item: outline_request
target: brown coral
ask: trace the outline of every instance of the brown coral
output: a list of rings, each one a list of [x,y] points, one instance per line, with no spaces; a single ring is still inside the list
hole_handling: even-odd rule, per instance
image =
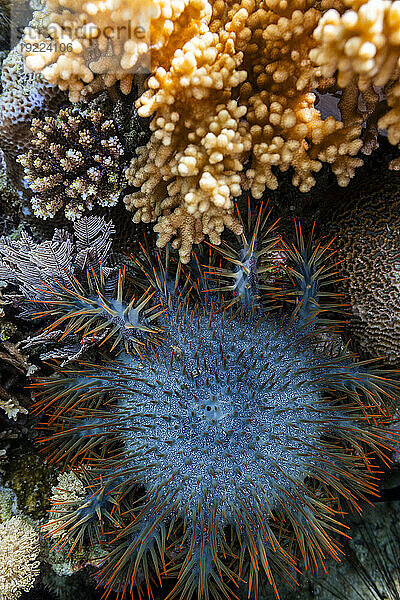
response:
[[[330,77],[337,73],[337,83],[339,87],[346,88],[356,85],[360,91],[365,101],[373,106],[377,103],[379,89],[383,88],[389,111],[379,119],[378,126],[382,129],[387,129],[389,142],[395,145],[400,144],[400,3],[386,0],[345,0],[346,10],[341,13],[332,9],[324,14],[314,32],[314,37],[318,46],[310,52],[310,56],[321,69],[325,76]],[[358,105],[358,94],[353,94],[353,111]],[[367,114],[372,112],[367,110]]]
[[[254,0],[243,0],[240,4],[215,0],[212,4],[213,12],[206,31],[195,36],[176,51],[171,61],[168,56],[163,59],[148,82],[148,89],[137,102],[140,116],[153,116],[151,127],[153,134],[147,147],[140,149],[127,172],[129,182],[141,189],[125,198],[127,209],[134,212],[134,221],[157,221],[155,231],[159,233],[158,246],[164,246],[172,237],[184,263],[189,260],[192,243],[198,243],[207,235],[214,244],[219,243],[222,230],[226,226],[238,232],[240,227],[234,217],[234,199],[244,187],[250,188],[254,197],[260,198],[266,187],[274,189],[278,186],[274,167],[283,171],[293,168],[293,183],[306,193],[315,183],[313,173],[319,170],[324,162],[330,163],[340,185],[346,185],[361,161],[355,157],[362,144],[359,138],[361,131],[360,122],[347,126],[331,117],[323,120],[314,106],[317,97],[311,92],[318,84],[323,85],[319,70],[309,59],[309,52],[315,45],[312,34],[322,14],[313,0],[298,0],[291,2],[272,0],[261,3]]]
[[[339,212],[334,219],[338,233],[339,258],[343,261],[342,267],[345,277],[344,283],[346,295],[350,303],[352,315],[349,327],[352,338],[363,355],[377,357],[385,357],[389,364],[400,367],[400,207],[392,183],[369,195],[366,199],[353,199],[349,207]]]
[[[78,0],[45,0],[43,11],[35,13],[35,18],[25,32],[22,45],[27,67],[34,72],[40,72],[48,82],[68,91],[70,100],[74,102],[84,99],[93,92],[109,87],[119,80],[122,92],[130,93],[134,71],[148,68],[159,53],[166,55],[174,51],[177,46],[177,40],[189,39],[201,28],[203,17],[210,8],[206,0],[146,0],[142,2],[133,2],[129,0],[116,0],[112,2],[93,0],[82,2]],[[47,50],[40,53],[36,50],[39,44],[44,44]]]
[[[114,121],[106,116],[99,110],[79,111],[73,107],[59,111],[56,117],[47,117],[43,120],[33,119],[31,130],[31,149],[18,160],[25,168],[26,181],[35,195],[32,199],[32,206],[35,215],[44,219],[53,217],[59,210],[63,209],[68,219],[78,219],[86,209],[91,210],[94,204],[101,206],[115,206],[121,193],[124,165],[124,150]]]

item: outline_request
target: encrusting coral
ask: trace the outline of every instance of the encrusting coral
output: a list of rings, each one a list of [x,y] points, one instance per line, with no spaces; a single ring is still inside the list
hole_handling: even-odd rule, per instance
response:
[[[378,190],[366,197],[352,198],[351,204],[337,210],[333,219],[334,229],[337,234],[338,253],[341,260],[341,270],[344,274],[343,287],[351,308],[351,317],[349,328],[352,340],[356,343],[358,351],[367,356],[382,357],[391,365],[400,367],[400,208],[396,188],[397,183],[390,179],[385,186],[380,183]]]
[[[38,561],[38,557],[40,550],[39,535],[36,529],[31,525],[20,517],[14,517],[0,524],[0,600],[17,600],[21,596],[23,592],[28,591],[32,588],[39,573],[40,562]]]
[[[43,219],[52,218],[58,211],[63,210],[66,217],[73,220],[79,218],[86,210],[90,210],[95,206],[115,206],[120,196],[124,174],[124,149],[119,137],[115,122],[98,109],[84,111],[72,108],[61,109],[54,117],[46,117],[42,120],[33,118],[31,129],[31,139],[29,152],[19,157],[18,161],[24,168],[26,183],[35,194],[31,200],[34,214]]]
[[[16,159],[20,154],[29,150],[30,146],[30,127],[33,117],[45,111],[57,110],[65,100],[64,96],[58,89],[51,86],[39,75],[25,72],[23,60],[17,48],[14,48],[3,62],[1,78],[0,113],[0,146],[3,151],[9,173],[15,180],[19,180],[19,173]]]
[[[40,414],[47,456],[68,469],[85,464],[76,474],[81,481],[71,505],[55,502],[51,509],[56,544],[74,549],[87,542],[100,543],[106,552],[97,578],[107,593],[116,588],[121,596],[132,594],[135,585],[144,594],[168,575],[176,580],[171,595],[183,599],[232,597],[237,582],[245,580],[249,595],[266,579],[276,591],[275,572],[292,579],[297,557],[302,557],[308,567],[316,564],[328,554],[338,558],[341,550],[330,534],[341,530],[340,520],[346,504],[358,511],[359,500],[376,491],[374,455],[384,460],[394,437],[384,429],[391,421],[390,402],[398,386],[376,368],[354,361],[346,350],[333,352],[320,339],[336,325],[327,318],[327,311],[341,310],[337,300],[327,291],[337,267],[326,266],[333,254],[332,243],[306,243],[298,229],[297,243],[285,249],[285,286],[271,284],[271,263],[282,242],[263,207],[243,223],[244,234],[219,248],[218,255],[197,252],[188,268],[175,261],[168,248],[154,257],[144,249],[115,270],[110,254],[112,226],[103,219],[90,217],[74,223],[75,243],[63,232],[56,232],[52,240],[35,246],[27,238],[22,245],[2,242],[2,277],[18,284],[29,302],[24,314],[43,318],[46,332],[56,331],[60,346],[69,344],[67,337],[81,340],[82,358],[63,367],[56,361],[54,375],[34,381],[35,411]],[[265,309],[271,301],[281,302],[283,294],[294,303],[295,311],[276,315]],[[87,349],[99,359],[98,364],[84,358]],[[103,354],[96,353],[94,344],[97,336]],[[24,263],[18,258],[26,247]]]

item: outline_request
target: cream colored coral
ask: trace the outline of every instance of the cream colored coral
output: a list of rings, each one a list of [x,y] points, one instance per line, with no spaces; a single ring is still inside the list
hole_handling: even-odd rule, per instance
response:
[[[311,51],[310,56],[322,69],[322,73],[327,76],[331,76],[338,70],[337,80],[339,87],[346,87],[350,82],[355,73],[358,77],[358,83],[360,90],[366,89],[371,81],[377,86],[385,85],[392,76],[395,69],[398,65],[398,60],[400,53],[400,2],[388,0],[347,0],[346,5],[351,8],[342,15],[335,10],[329,10],[321,19],[314,33],[315,38],[319,46]]]
[[[279,2],[267,0],[260,8],[255,4],[257,18],[247,50],[250,71],[248,79],[242,87],[242,97],[248,97],[247,103],[249,107],[247,118],[249,122],[253,148],[251,166],[247,173],[253,196],[260,199],[266,188],[276,189],[278,184],[276,172],[293,169],[292,183],[303,192],[308,192],[315,183],[314,173],[320,170],[324,161],[330,163],[341,185],[347,185],[350,175],[361,161],[352,157],[359,151],[362,144],[359,138],[361,127],[345,127],[331,116],[324,121],[315,107],[316,95],[311,91],[321,83],[321,73],[310,60],[309,55],[315,43],[312,34],[322,14],[316,8],[317,3],[300,0],[293,2]]]
[[[231,98],[231,90],[245,80],[246,72],[237,68],[244,56],[234,48],[235,35],[245,26],[239,19],[231,30],[213,34],[209,31],[194,38],[176,51],[169,70],[160,66],[148,81],[149,90],[138,100],[139,114],[143,116],[155,115],[150,127],[154,132],[146,148],[140,149],[127,172],[128,181],[141,189],[125,198],[126,207],[134,212],[134,222],[159,220],[154,230],[159,234],[158,245],[163,246],[174,237],[173,246],[178,248],[182,262],[189,262],[192,243],[198,243],[208,236],[212,243],[220,243],[220,236],[225,226],[240,234],[241,227],[233,215],[233,198],[241,193],[241,174],[245,159],[251,148],[251,139],[244,118],[247,109]]]
[[[192,127],[191,120],[186,120],[185,125],[189,130],[187,137],[182,136],[181,140],[187,140],[187,145],[181,149],[171,145],[163,145],[168,134],[160,139],[154,134],[148,147],[140,151],[138,159],[134,160],[126,173],[130,182],[142,190],[124,198],[127,208],[135,212],[134,221],[149,222],[159,217],[155,230],[159,235],[157,244],[162,247],[174,236],[174,247],[179,248],[181,261],[189,262],[192,242],[199,243],[207,235],[212,243],[218,244],[225,226],[240,234],[242,228],[233,216],[233,197],[241,194],[240,173],[243,167],[241,159],[250,149],[250,139],[246,126],[239,123],[247,110],[232,99],[227,105],[217,105],[215,115],[198,114],[197,127]]]
[[[73,503],[79,501],[86,496],[85,486],[75,473],[74,471],[70,471],[59,474],[57,480],[57,485],[52,487],[51,503],[55,506],[65,503],[67,501]]]
[[[72,471],[59,474],[56,485],[52,487],[51,502],[51,508],[49,514],[49,520],[45,526],[45,528],[52,537],[58,538],[62,535],[58,529],[59,518],[68,513],[76,504],[81,502],[86,497],[87,493],[84,485],[77,475]]]
[[[384,86],[388,105],[392,109],[377,122],[380,129],[387,129],[389,141],[393,144],[400,144],[400,86],[399,77],[400,55],[400,2],[388,0],[346,0],[346,4],[349,9],[342,14],[334,10],[329,10],[321,19],[314,33],[314,37],[319,46],[310,52],[310,56],[321,68],[323,75],[330,76],[337,72],[337,83],[341,87],[349,86],[355,78],[359,90],[367,94],[376,93],[375,90]]]
[[[43,12],[36,12],[33,23],[26,30],[23,39],[23,48],[27,69],[36,72],[41,72],[47,81],[63,90],[68,90],[72,103],[84,99],[87,94],[112,85],[119,80],[122,92],[126,94],[130,92],[135,69],[139,67],[150,68],[150,62],[159,51],[167,52],[168,43],[174,43],[175,36],[190,38],[195,28],[199,29],[209,6],[206,0],[146,0],[142,1],[122,0],[92,0],[84,2],[80,0],[46,0]],[[42,52],[35,51],[35,45],[43,43],[46,47]]]
[[[13,517],[9,520],[0,524],[0,600],[17,600],[24,592],[28,591],[33,587],[35,580],[39,573],[40,564],[38,557],[40,549],[38,533],[33,526],[26,522],[21,517]]]
[[[28,410],[23,407],[21,407],[17,401],[13,399],[10,399],[6,401],[0,399],[0,407],[6,414],[9,419],[16,420],[19,414],[28,414]]]
[[[355,157],[362,144],[359,138],[361,125],[352,123],[348,126],[332,117],[324,121],[315,107],[316,97],[311,91],[320,84],[328,84],[308,56],[316,43],[312,36],[321,16],[318,3],[311,0],[263,0],[242,0],[240,4],[230,0],[215,0],[208,30],[176,50],[172,60],[160,64],[148,81],[148,89],[137,102],[138,112],[143,117],[153,117],[151,124],[153,135],[146,148],[141,148],[127,171],[129,182],[141,189],[125,198],[126,207],[134,213],[133,221],[158,222],[153,229],[159,234],[158,245],[163,246],[172,239],[184,263],[190,259],[191,243],[198,243],[206,236],[216,245],[225,226],[239,232],[239,225],[234,217],[234,200],[244,184],[259,199],[267,188],[277,189],[277,171],[293,170],[292,182],[305,193],[315,184],[314,174],[320,170],[323,162],[329,162],[341,185],[346,185],[361,161]],[[245,174],[242,168],[251,161]]]

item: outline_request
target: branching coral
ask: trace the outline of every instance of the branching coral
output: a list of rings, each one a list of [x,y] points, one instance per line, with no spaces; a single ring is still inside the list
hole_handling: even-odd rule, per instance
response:
[[[116,290],[102,283],[100,260],[107,265],[111,229],[106,227],[96,254],[86,251],[94,278],[90,298],[79,291],[80,309],[70,306],[75,292],[56,269],[45,266],[49,255],[31,249],[26,265],[19,266],[16,246],[1,249],[9,278],[13,276],[29,299],[36,287],[43,296],[51,327],[93,336],[106,322],[95,297],[101,293],[103,311],[115,313],[109,335],[122,351],[117,359],[96,364],[86,361],[55,368],[57,375],[33,384],[36,411],[41,413],[48,456],[68,467],[81,462],[91,467],[80,474],[86,494],[80,503],[81,490],[70,506],[53,504],[53,531],[58,543],[77,548],[87,540],[100,541],[107,552],[98,577],[108,592],[115,587],[123,596],[136,586],[151,596],[151,586],[168,574],[177,580],[171,595],[184,599],[232,596],[237,580],[246,581],[249,593],[257,589],[264,574],[276,592],[275,572],[283,573],[290,578],[298,554],[309,567],[329,554],[338,558],[340,550],[330,533],[339,530],[344,502],[359,511],[358,500],[375,491],[373,453],[384,459],[391,435],[383,430],[391,418],[387,401],[397,386],[365,363],[356,363],[346,352],[332,353],[318,343],[326,325],[326,311],[337,308],[327,289],[337,268],[324,265],[333,253],[331,244],[306,244],[299,233],[298,243],[286,251],[285,269],[290,279],[285,285],[287,296],[295,302],[294,313],[276,316],[263,310],[264,299],[283,292],[270,289],[270,261],[278,250],[276,233],[261,208],[241,238],[224,247],[205,269],[206,254],[196,256],[188,269],[174,262],[168,251],[154,259],[145,253],[128,261],[136,298],[146,289],[146,302],[136,306],[134,319],[129,319],[134,303],[121,277],[114,281]],[[99,221],[90,218],[75,226],[78,239],[83,231],[99,232]],[[141,332],[140,343],[124,346],[128,322],[135,338]],[[143,330],[152,318],[153,332]],[[33,257],[38,264],[31,277]],[[43,288],[44,273],[48,291]]]
[[[26,522],[21,517],[13,517],[9,520],[0,524],[0,600],[18,600],[24,591],[28,591],[32,588],[39,571],[40,564],[38,560],[38,556],[40,550],[38,533],[33,526]]]
[[[31,200],[34,214],[44,219],[52,217],[63,208],[67,219],[78,219],[86,209],[91,210],[95,204],[102,206],[115,206],[121,193],[124,165],[124,150],[115,122],[103,115],[101,109],[81,111],[70,108],[61,110],[55,117],[47,117],[43,120],[33,119],[31,129],[31,142],[29,151],[18,159],[25,169],[25,177],[29,186],[35,194]]]
[[[0,409],[4,411],[9,419],[13,419],[15,421],[20,413],[23,414],[27,414],[29,410],[19,405],[16,401],[12,399],[4,400],[0,399]]]
[[[263,4],[250,0],[244,0],[240,4],[212,2],[213,13],[208,22],[208,29],[177,49],[172,59],[167,55],[148,82],[148,89],[138,101],[140,116],[153,116],[151,124],[152,138],[132,162],[127,174],[131,183],[141,189],[125,198],[126,207],[134,212],[134,221],[157,221],[155,231],[159,233],[158,245],[162,247],[172,238],[183,262],[188,262],[192,245],[208,235],[213,244],[218,243],[224,225],[238,233],[238,223],[233,219],[234,199],[243,187],[250,187],[253,197],[260,198],[266,188],[275,189],[278,184],[274,168],[284,171],[293,168],[293,183],[306,193],[315,183],[313,173],[319,171],[323,162],[330,163],[340,185],[346,186],[361,161],[355,156],[362,145],[360,122],[347,126],[331,117],[323,120],[314,106],[316,99],[313,89],[323,83],[318,70],[309,59],[309,51],[315,44],[312,35],[321,15],[316,2],[301,0],[292,3],[269,1]],[[249,167],[244,175],[243,170],[247,162]]]
[[[292,2],[273,0],[243,0],[239,2],[214,0],[178,4],[145,4],[144,12],[151,21],[151,75],[137,105],[140,116],[151,117],[151,140],[138,150],[127,171],[128,182],[138,189],[126,195],[125,203],[135,222],[155,223],[159,248],[171,241],[185,264],[190,260],[192,246],[208,237],[212,244],[219,244],[224,227],[240,234],[240,226],[234,214],[235,199],[243,189],[249,189],[255,198],[261,198],[266,189],[277,189],[279,171],[291,171],[293,184],[306,193],[315,183],[315,175],[325,163],[329,164],[340,185],[345,187],[362,161],[357,155],[360,150],[367,154],[376,147],[378,127],[388,129],[389,141],[400,143],[398,120],[398,60],[400,13],[397,3],[386,0],[296,0]],[[75,49],[69,53],[53,50],[41,54],[28,51],[26,65],[41,72],[52,82],[70,90],[71,99],[77,100],[90,91],[120,81],[124,92],[130,89],[133,74],[128,71],[136,64],[138,47],[131,41],[121,44],[115,39],[107,41],[101,32],[108,21],[117,26],[123,18],[130,22],[137,16],[135,7],[121,0],[109,7],[96,2],[86,3],[78,10],[74,0],[63,3],[63,13],[58,0],[47,0],[46,9],[51,16],[36,15],[49,27],[52,20],[60,24],[54,29],[54,41],[70,42]],[[316,107],[319,95],[345,87],[339,105],[344,120],[328,116],[323,119]],[[84,40],[78,42],[71,33],[62,35],[62,26],[77,21],[83,24]],[[392,109],[381,117],[381,100],[385,98]],[[96,31],[95,39],[85,39],[91,27]],[[391,168],[398,168],[398,161],[392,161]],[[147,36],[142,51],[149,47]],[[362,134],[362,123],[366,121],[366,131]]]
[[[82,2],[78,0],[46,0],[43,12],[37,12],[33,21],[27,29],[23,38],[23,46],[27,68],[35,72],[41,72],[48,82],[68,91],[70,100],[76,102],[105,87],[110,87],[119,80],[122,91],[126,94],[131,91],[134,70],[150,68],[150,63],[160,53],[171,54],[182,40],[188,39],[201,28],[204,17],[210,9],[206,0],[186,0],[182,2],[153,0],[140,3],[123,0],[108,2],[97,0]],[[38,53],[35,49],[41,43],[45,43],[46,51]]]
[[[262,9],[255,5],[249,16],[248,21],[252,34],[245,52],[245,64],[249,74],[248,79],[241,88],[241,94],[248,106],[247,119],[251,127],[253,149],[251,169],[248,173],[253,195],[259,199],[266,188],[275,189],[278,183],[271,167],[276,166],[283,172],[292,166],[294,173],[292,181],[301,191],[306,192],[316,183],[312,173],[319,171],[324,161],[330,163],[340,185],[345,186],[354,173],[354,168],[362,163],[353,157],[361,147],[359,137],[361,130],[359,125],[347,128],[330,116],[324,121],[314,106],[316,99],[313,89],[321,83],[318,71],[309,59],[309,53],[314,44],[312,33],[321,15],[314,2],[306,2],[301,0],[293,3],[268,2]]]

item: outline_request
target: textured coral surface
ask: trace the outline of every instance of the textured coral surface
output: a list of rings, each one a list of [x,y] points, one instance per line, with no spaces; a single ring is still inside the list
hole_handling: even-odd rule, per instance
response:
[[[55,117],[46,117],[42,120],[33,119],[30,131],[31,139],[29,151],[18,158],[19,162],[24,168],[26,182],[34,193],[31,201],[34,214],[43,219],[51,218],[62,208],[67,219],[77,219],[87,210],[91,210],[95,206],[115,206],[121,193],[124,163],[124,149],[119,137],[116,125],[112,119],[107,117],[99,110],[78,111],[72,108],[67,108],[58,112]]]
[[[181,260],[188,262],[192,244],[208,236],[212,243],[218,243],[224,226],[238,232],[238,224],[233,218],[234,199],[244,187],[250,189],[254,197],[260,198],[266,188],[275,189],[278,183],[274,167],[283,171],[293,168],[292,183],[306,193],[315,183],[314,173],[318,172],[325,161],[331,165],[340,185],[345,186],[363,161],[354,157],[362,146],[360,121],[346,125],[331,116],[323,120],[314,105],[317,99],[312,90],[322,83],[318,70],[309,58],[309,51],[315,44],[311,35],[321,15],[316,2],[301,0],[291,3],[270,1],[263,3],[245,0],[241,4],[212,2],[212,17],[207,22],[207,31],[196,36],[176,51],[172,61],[163,59],[148,83],[148,89],[138,101],[140,116],[153,116],[151,128],[154,132],[146,148],[140,149],[127,172],[128,180],[141,190],[125,197],[126,208],[133,211],[135,221],[157,221],[155,231],[159,233],[158,244],[163,247],[171,238],[175,247],[179,248]]]
[[[398,189],[400,165],[400,0],[25,0],[0,0],[0,61],[2,65],[0,104],[0,231],[0,600],[45,599],[44,587],[58,600],[173,600],[289,599],[354,600],[354,594],[366,600],[398,600],[396,528],[384,552],[361,536],[350,543],[349,512],[362,517],[364,506],[387,495],[389,468],[399,459],[399,377],[400,359],[400,206]],[[23,3],[27,9],[21,43],[6,38]],[[345,552],[356,569],[339,567]],[[339,563],[330,576],[319,576],[332,562]],[[399,488],[390,487],[390,497],[399,497]],[[303,572],[308,580],[295,591]]]
[[[39,572],[39,565],[38,556],[40,548],[39,545],[39,535],[36,529],[19,517],[13,517],[5,522],[0,524],[0,596],[1,600],[18,600],[24,591],[29,591],[33,586],[35,580]]]
[[[76,102],[92,92],[111,86],[118,80],[124,93],[130,93],[134,72],[143,68],[148,72],[153,60],[152,54],[171,52],[169,45],[174,49],[177,39],[187,39],[200,26],[203,16],[209,9],[208,3],[203,0],[166,1],[148,0],[139,3],[126,0],[80,2],[79,0],[45,0],[43,11],[35,12],[35,18],[25,33],[22,46],[28,69],[34,72],[41,72],[49,83],[69,92],[70,101]],[[39,44],[46,43],[46,52],[35,52],[34,44]]]
[[[350,325],[351,336],[365,355],[382,356],[392,365],[400,366],[400,204],[399,195],[392,182],[380,190],[352,202],[347,208],[339,212],[335,218],[338,235],[339,256],[343,261],[341,265],[345,278],[344,285],[351,307],[352,315]]]

